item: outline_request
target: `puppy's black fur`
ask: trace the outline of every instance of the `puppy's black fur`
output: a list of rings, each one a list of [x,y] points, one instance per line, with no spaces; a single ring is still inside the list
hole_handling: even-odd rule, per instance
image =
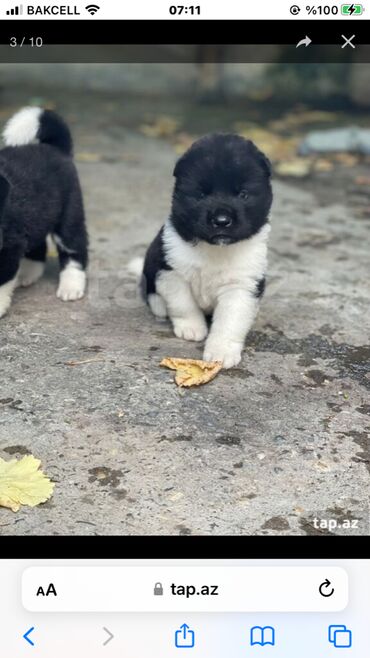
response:
[[[82,196],[77,172],[72,157],[72,138],[68,127],[58,115],[51,111],[40,111],[36,134],[30,134],[23,138],[22,134],[17,138],[17,126],[7,135],[5,130],[5,140],[10,143],[14,140],[15,144],[0,150],[0,287],[16,276],[22,257],[43,263],[46,258],[46,236],[51,233],[56,241],[62,271],[71,260],[84,271],[88,260],[88,244]],[[21,143],[28,140],[33,143]]]
[[[166,270],[170,270],[171,268],[167,261],[163,245],[163,227],[162,227],[156,237],[148,248],[144,264],[143,275],[142,273],[140,284],[140,289],[144,300],[147,300],[148,295],[156,293],[156,287],[155,282],[157,274],[161,271]]]

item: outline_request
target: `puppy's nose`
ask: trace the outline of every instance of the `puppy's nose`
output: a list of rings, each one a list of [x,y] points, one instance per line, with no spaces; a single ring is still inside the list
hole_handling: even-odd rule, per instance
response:
[[[217,228],[225,228],[229,227],[232,223],[232,220],[230,216],[220,214],[220,215],[213,217],[212,221],[213,225]]]

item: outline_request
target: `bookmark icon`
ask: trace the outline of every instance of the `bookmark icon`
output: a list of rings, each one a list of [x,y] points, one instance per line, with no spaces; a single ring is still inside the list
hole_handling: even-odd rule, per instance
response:
[[[255,626],[251,628],[250,637],[250,642],[251,646],[256,645],[264,646],[269,645],[275,646],[275,629],[270,626],[260,627],[262,626]]]

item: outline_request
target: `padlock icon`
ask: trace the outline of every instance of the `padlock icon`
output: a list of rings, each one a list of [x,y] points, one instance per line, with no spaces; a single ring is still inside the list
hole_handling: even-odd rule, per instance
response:
[[[158,582],[155,584],[154,591],[154,595],[157,596],[163,596],[164,592],[162,583]]]

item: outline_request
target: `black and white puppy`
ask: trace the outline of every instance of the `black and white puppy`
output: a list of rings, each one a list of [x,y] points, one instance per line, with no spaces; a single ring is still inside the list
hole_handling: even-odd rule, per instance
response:
[[[0,150],[0,318],[4,315],[10,306],[13,292],[17,285],[27,286],[35,282],[43,273],[47,252],[46,237],[51,233],[57,246],[61,270],[57,296],[64,301],[80,299],[84,294],[86,285],[87,247],[88,243],[82,196],[77,172],[72,157],[72,138],[68,127],[56,113],[36,107],[29,107],[23,109],[11,118],[5,128],[3,136],[6,147]]]
[[[240,363],[245,339],[257,313],[260,299],[264,291],[267,260],[267,242],[270,229],[268,218],[272,202],[271,169],[269,161],[252,142],[233,134],[210,134],[196,141],[177,163],[174,170],[175,182],[171,215],[147,251],[142,278],[142,289],[152,312],[161,319],[167,316],[172,320],[175,336],[189,340],[202,341],[205,337],[204,360],[222,362],[227,369]],[[213,316],[209,331],[206,316]]]

